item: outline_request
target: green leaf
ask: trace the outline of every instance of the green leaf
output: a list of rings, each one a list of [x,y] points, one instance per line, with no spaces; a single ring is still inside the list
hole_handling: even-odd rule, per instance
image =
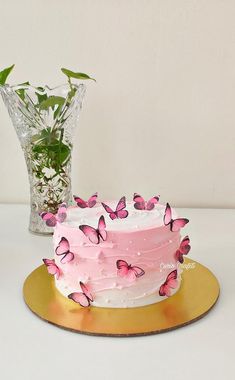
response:
[[[38,106],[40,106],[42,102],[48,99],[47,94],[41,94],[36,92],[36,95],[38,99]]]
[[[52,108],[57,105],[58,106],[62,106],[64,104],[65,100],[65,98],[58,96],[50,96],[45,100],[40,103],[40,109],[42,110],[46,110],[50,108],[50,107]]]
[[[25,97],[25,90],[27,89],[22,89],[24,88],[20,89],[19,89],[15,91],[20,98],[24,101]],[[20,86],[27,86],[31,84],[27,81],[28,82],[25,82],[21,84],[18,85]]]
[[[9,67],[0,72],[0,85],[4,85],[6,82],[7,78],[13,69],[14,67],[14,65],[13,65]]]
[[[46,128],[42,130],[41,131],[40,133],[33,136],[32,135],[31,142],[36,145],[40,145],[51,144],[51,142],[57,141],[55,142],[58,143],[60,135],[60,131],[56,130],[52,131],[51,130],[50,128]]]
[[[56,119],[60,114],[63,107],[63,104],[61,104],[61,106],[60,104],[54,112],[54,119]]]
[[[58,149],[58,152],[56,149],[57,157],[57,158],[59,165],[63,165],[66,161],[70,155],[71,153],[71,152],[70,148],[66,145],[64,143],[60,142]]]
[[[43,144],[37,144],[33,146],[33,152],[36,153],[45,154],[51,161],[51,166],[55,168],[58,168],[64,165],[70,156],[71,154],[71,148],[63,143],[63,142],[56,140],[53,141],[53,142],[49,144],[45,144],[45,140]]]
[[[23,100],[25,99],[25,89],[19,89],[15,91],[19,97]]]
[[[90,80],[97,81],[93,78],[92,78],[88,75],[84,73],[76,72],[74,72],[65,68],[61,68],[61,71],[69,78],[79,79],[84,80]]]
[[[19,86],[29,86],[30,85],[29,81],[25,81],[27,82],[24,82],[18,85]]]

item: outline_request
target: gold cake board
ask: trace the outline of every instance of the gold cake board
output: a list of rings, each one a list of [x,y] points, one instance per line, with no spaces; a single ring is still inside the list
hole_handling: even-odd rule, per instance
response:
[[[133,308],[100,308],[94,307],[84,308],[64,297],[56,290],[53,276],[49,275],[45,266],[43,265],[39,267],[30,274],[25,281],[23,289],[24,299],[30,310],[44,320],[59,327],[80,333],[92,335],[109,336],[135,336],[161,333],[181,327],[196,321],[206,315],[215,304],[219,296],[219,284],[216,278],[211,271],[199,263],[190,259],[185,259],[183,266],[182,281],[180,289],[175,295],[155,304],[143,307]]]

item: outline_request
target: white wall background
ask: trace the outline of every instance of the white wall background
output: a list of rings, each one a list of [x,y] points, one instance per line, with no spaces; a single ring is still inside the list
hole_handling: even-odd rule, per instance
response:
[[[76,135],[73,162],[73,188],[75,192],[85,197],[98,190],[103,198],[118,197],[125,194],[129,197],[135,190],[147,197],[160,193],[163,201],[169,200],[175,206],[235,207],[235,4],[235,0],[89,0],[43,0],[39,1],[25,0],[0,0],[0,67],[17,64],[10,80],[12,84],[28,80],[35,84],[57,85],[65,81],[59,69],[65,67],[89,73],[97,79],[97,84],[89,83],[79,127]],[[0,98],[0,202],[28,202],[28,187],[26,169],[22,153],[6,109]]]

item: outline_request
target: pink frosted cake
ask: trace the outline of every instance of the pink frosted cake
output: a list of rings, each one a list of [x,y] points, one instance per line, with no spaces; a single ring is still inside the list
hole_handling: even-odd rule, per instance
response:
[[[180,229],[184,227],[188,220],[184,218],[177,218],[175,211],[170,208],[169,204],[163,205],[158,203],[159,197],[155,197],[146,203],[139,195],[135,194],[133,200],[127,203],[124,196],[119,202],[112,201],[103,203],[97,202],[97,193],[86,202],[75,196],[77,206],[67,208],[63,205],[56,216],[43,213],[42,217],[48,225],[54,226],[53,242],[55,255],[53,260],[43,259],[49,272],[55,276],[55,285],[59,292],[66,297],[82,306],[111,307],[116,308],[137,307],[155,303],[175,294],[179,288],[181,280],[179,264],[183,262],[183,256],[189,252],[190,248],[188,235],[181,242]]]

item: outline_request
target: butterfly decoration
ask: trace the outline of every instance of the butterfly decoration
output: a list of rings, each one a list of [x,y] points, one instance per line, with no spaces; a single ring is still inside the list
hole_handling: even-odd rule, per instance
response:
[[[145,273],[145,271],[139,267],[137,266],[133,266],[125,261],[123,260],[117,260],[116,265],[118,270],[117,272],[120,277],[125,277],[130,281],[136,280],[134,279],[137,278],[138,278],[144,275]]]
[[[149,211],[153,209],[158,202],[160,197],[159,195],[157,196],[152,197],[150,200],[146,201],[145,201],[143,197],[136,193],[134,193],[133,200],[135,203],[134,202],[134,207],[138,210],[147,210]]]
[[[170,230],[173,232],[177,232],[178,231],[186,225],[189,221],[188,219],[184,218],[172,219],[172,211],[170,206],[167,202],[164,217],[164,222],[165,226],[170,226]]]
[[[173,270],[167,277],[166,280],[161,286],[159,290],[159,295],[161,296],[165,296],[169,297],[171,294],[171,289],[175,289],[176,288],[178,284],[177,277],[177,270]]]
[[[181,263],[185,262],[184,261],[184,259],[183,255],[187,255],[189,252],[191,248],[190,244],[190,240],[188,236],[185,236],[182,241],[181,240],[180,246],[177,250],[175,254],[176,259]]]
[[[64,222],[67,216],[67,207],[66,203],[62,203],[59,207],[59,208],[56,214],[55,214],[48,212],[44,212],[40,213],[41,218],[45,221],[46,225],[50,227],[54,227],[57,223],[57,222],[61,223]]]
[[[91,196],[88,200],[89,201],[86,201],[75,195],[73,197],[75,201],[76,202],[78,207],[83,208],[91,208],[95,206],[97,202],[98,193],[97,192]]]
[[[105,210],[109,215],[112,220],[119,218],[122,219],[127,217],[128,215],[128,211],[123,209],[127,208],[126,207],[126,199],[124,195],[119,201],[116,207],[115,211],[114,211],[107,205],[103,203],[101,203]]]
[[[57,280],[58,280],[61,273],[59,267],[55,264],[55,260],[53,259],[54,260],[46,259],[47,258],[43,259],[43,261],[47,268],[49,274],[51,274],[55,276]]]
[[[55,250],[56,255],[61,256],[62,256],[61,260],[59,261],[63,264],[67,263],[73,260],[74,258],[74,252],[73,254],[70,250],[70,245],[68,240],[64,237],[62,237],[56,249]]]
[[[97,229],[92,227],[88,225],[80,225],[79,228],[90,241],[94,244],[99,244],[101,240],[105,241],[107,237],[107,233],[105,229],[106,227],[104,216],[102,216],[104,215],[100,216]]]
[[[80,285],[82,292],[75,292],[68,295],[68,298],[74,301],[75,302],[80,304],[80,306],[85,307],[91,306],[90,305],[90,303],[93,302],[93,297],[87,287],[84,283],[80,281]]]

